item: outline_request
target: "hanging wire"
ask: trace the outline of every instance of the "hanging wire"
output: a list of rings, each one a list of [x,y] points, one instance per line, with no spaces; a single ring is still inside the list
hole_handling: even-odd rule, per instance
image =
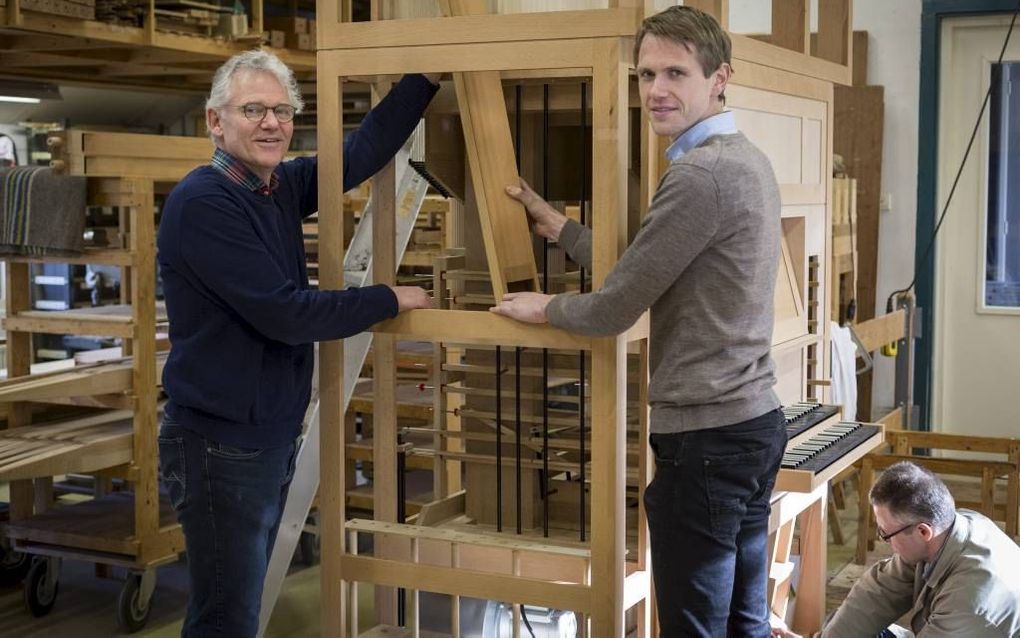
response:
[[[937,222],[920,261],[916,263],[923,265],[926,262],[933,247],[954,196],[980,127],[985,112],[989,103],[994,84],[990,82],[974,125],[966,148],[950,190]],[[995,65],[1001,65],[1006,50],[1020,10],[1020,0],[1018,0],[1012,15],[1011,21]],[[915,286],[917,279],[917,270],[916,268],[909,285],[905,288],[893,291],[887,299],[886,312],[892,312],[895,297],[909,293]]]

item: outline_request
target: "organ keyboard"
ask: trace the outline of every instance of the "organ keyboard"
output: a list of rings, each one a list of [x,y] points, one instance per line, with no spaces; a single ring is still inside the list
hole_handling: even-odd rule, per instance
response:
[[[854,422],[839,421],[839,407],[812,403],[799,403],[782,408],[787,421],[788,442],[774,489],[778,491],[810,492],[883,443],[883,430],[881,426]]]

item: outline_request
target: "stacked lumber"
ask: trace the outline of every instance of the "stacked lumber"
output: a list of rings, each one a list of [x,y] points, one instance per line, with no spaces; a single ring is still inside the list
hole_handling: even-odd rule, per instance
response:
[[[144,22],[147,4],[139,0],[96,0],[96,20],[120,26],[142,27]]]
[[[220,24],[220,15],[233,13],[231,8],[194,0],[155,0],[156,7],[155,12],[157,29],[170,32],[211,37]]]
[[[94,20],[96,11],[95,4],[96,0],[21,0],[20,6],[22,10],[65,16],[88,20]]]
[[[120,410],[93,416],[60,421],[49,424],[21,427],[0,431],[0,481],[7,481],[48,477],[69,473],[88,473],[131,462],[133,437],[132,411]]]
[[[90,397],[102,397],[129,392],[132,386],[132,361],[129,357],[92,365],[78,366],[70,369],[7,379],[0,381],[0,403],[19,401],[46,402],[70,402],[64,399]],[[161,379],[166,359],[166,352],[158,354],[156,358],[156,379]]]

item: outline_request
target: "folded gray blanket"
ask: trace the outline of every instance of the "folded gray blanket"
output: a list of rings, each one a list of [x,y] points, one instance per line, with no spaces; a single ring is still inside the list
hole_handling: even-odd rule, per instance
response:
[[[87,190],[85,177],[54,174],[48,167],[15,167],[0,169],[0,255],[32,255],[65,256],[80,254],[83,248],[83,234],[86,216],[86,202]]]

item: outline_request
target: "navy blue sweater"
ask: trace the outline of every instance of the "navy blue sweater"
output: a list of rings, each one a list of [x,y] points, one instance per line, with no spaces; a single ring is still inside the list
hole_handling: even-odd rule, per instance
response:
[[[268,196],[246,189],[209,165],[194,170],[174,188],[164,204],[156,245],[169,318],[171,349],[163,374],[164,389],[171,398],[166,410],[169,418],[213,441],[239,447],[271,447],[291,442],[298,434],[310,398],[314,342],[348,337],[398,313],[397,299],[389,288],[381,285],[341,291],[317,291],[308,286],[301,220],[317,210],[317,159],[299,158],[277,166],[278,187]],[[436,90],[422,75],[406,76],[345,140],[343,190],[356,186],[384,166],[412,132]]]

